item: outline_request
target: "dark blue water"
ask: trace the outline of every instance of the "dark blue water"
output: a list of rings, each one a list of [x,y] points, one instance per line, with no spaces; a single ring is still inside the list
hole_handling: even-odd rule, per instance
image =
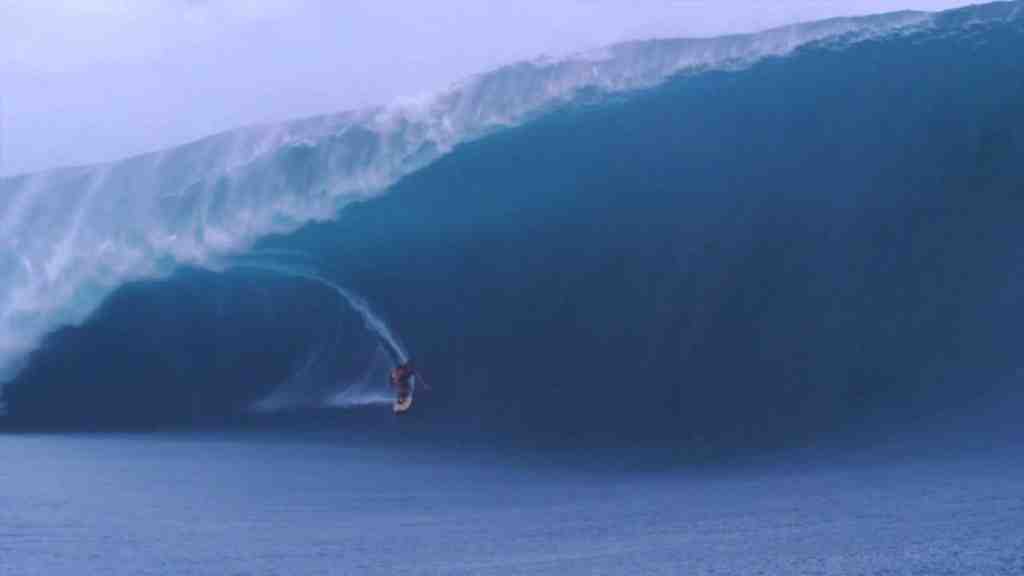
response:
[[[769,463],[662,470],[641,467],[581,465],[570,456],[551,460],[531,455],[431,448],[407,450],[355,443],[344,435],[234,434],[0,436],[0,575],[162,574],[192,575],[391,574],[821,574],[970,574],[1015,575],[1024,572],[1024,461],[1017,450],[922,458],[911,451],[830,458],[797,457]]]
[[[344,209],[337,218],[263,241],[222,271],[192,270],[119,288],[87,322],[53,332],[2,390],[6,410],[0,447],[0,574],[1024,574],[1024,467],[1021,452],[1024,371],[1019,336],[1024,314],[1024,253],[1020,222],[1024,204],[1024,15],[1019,2],[949,12],[920,28],[854,43],[825,42],[739,70],[687,74],[645,92],[569,103],[526,124],[470,143],[398,183],[387,195]],[[354,410],[324,409],[339,388],[387,392],[388,347],[336,285],[362,296],[401,339],[435,391],[419,395],[409,416],[394,420],[386,405]],[[299,185],[322,173],[324,156],[313,147],[288,147],[261,167]],[[253,413],[268,397],[289,399],[288,411]]]
[[[318,402],[317,389],[363,375],[379,342],[335,291],[320,283],[267,271],[266,267],[307,269],[366,298],[402,339],[437,392],[416,411],[422,429],[522,444],[666,444],[678,450],[736,451],[807,444],[828,436],[897,428],[939,412],[968,409],[1021,385],[1018,334],[1023,319],[1020,216],[1024,211],[1024,58],[1024,27],[1018,4],[1005,4],[951,12],[924,29],[848,45],[814,45],[743,70],[689,75],[616,101],[571,105],[524,125],[467,145],[403,181],[384,197],[345,209],[335,220],[263,242],[239,261],[264,265],[221,273],[185,271],[169,279],[127,286],[111,297],[89,323],[53,333],[4,392],[11,418],[29,426],[149,426],[234,417],[300,373],[311,374],[296,392]],[[274,170],[296,177],[317,172],[322,161],[313,148],[283,151]]]

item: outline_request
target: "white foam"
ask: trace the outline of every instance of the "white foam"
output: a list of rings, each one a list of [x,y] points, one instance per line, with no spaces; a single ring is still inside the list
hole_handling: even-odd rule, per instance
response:
[[[330,219],[351,202],[379,194],[403,176],[429,164],[459,144],[501,128],[521,124],[536,115],[572,100],[583,88],[608,94],[651,87],[682,71],[746,66],[762,58],[785,55],[808,43],[833,38],[854,41],[926,24],[931,16],[917,12],[862,19],[843,19],[788,27],[757,34],[702,40],[658,40],[624,44],[555,61],[538,60],[509,66],[468,79],[439,94],[387,106],[266,126],[248,127],[164,151],[97,166],[66,169],[0,180],[0,361],[0,382],[12,376],[25,356],[47,332],[59,326],[81,322],[117,287],[129,281],[164,276],[183,264],[213,268],[220,257],[243,251],[264,235],[289,232],[310,221]]]

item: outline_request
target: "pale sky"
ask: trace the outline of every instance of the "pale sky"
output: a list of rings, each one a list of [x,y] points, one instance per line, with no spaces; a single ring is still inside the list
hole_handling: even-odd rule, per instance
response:
[[[421,2],[416,0],[0,0],[0,176],[61,166],[106,161],[174,145],[237,126],[339,111],[437,91],[468,75],[521,59],[573,52],[625,40],[658,36],[708,36],[757,30],[798,21],[908,9],[935,10],[976,3],[962,0],[434,0]]]

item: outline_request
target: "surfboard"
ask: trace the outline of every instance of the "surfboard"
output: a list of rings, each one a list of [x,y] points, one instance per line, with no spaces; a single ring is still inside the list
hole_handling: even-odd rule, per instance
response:
[[[393,405],[393,412],[396,414],[401,414],[409,410],[412,404],[413,400],[412,394],[410,394],[403,399],[396,399]]]

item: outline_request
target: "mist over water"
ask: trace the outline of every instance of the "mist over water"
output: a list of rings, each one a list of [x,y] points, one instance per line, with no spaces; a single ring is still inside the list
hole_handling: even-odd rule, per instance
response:
[[[755,6],[744,0],[622,2],[618,0],[595,2],[525,0],[515,3],[467,0],[442,0],[424,6],[399,0],[339,3],[325,0],[173,1],[69,0],[47,4],[26,0],[6,0],[0,20],[0,73],[7,149],[0,176],[109,161],[161,149],[234,128],[386,103],[401,98],[432,93],[470,75],[546,53],[555,57],[625,41],[661,37],[710,37],[761,30],[797,22],[898,10],[936,10],[969,4],[964,0],[845,0],[838,2],[795,0]]]

